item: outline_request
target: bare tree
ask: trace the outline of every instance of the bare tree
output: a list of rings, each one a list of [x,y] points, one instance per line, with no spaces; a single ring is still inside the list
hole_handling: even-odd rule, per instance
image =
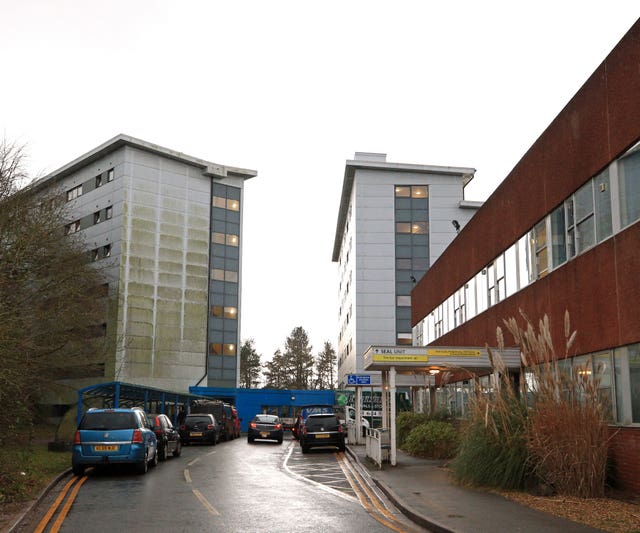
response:
[[[65,235],[65,198],[55,192],[39,190],[37,186],[22,187],[27,178],[24,147],[3,140],[0,144],[0,406],[0,424],[6,428],[18,418],[30,420],[31,414],[42,393],[53,388],[57,379],[102,375],[103,352],[107,302],[103,296],[104,280],[100,272],[90,264],[82,242],[76,237]]]

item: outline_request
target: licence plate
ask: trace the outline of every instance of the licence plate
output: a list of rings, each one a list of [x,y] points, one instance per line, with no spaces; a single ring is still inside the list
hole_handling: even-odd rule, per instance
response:
[[[117,451],[118,449],[118,445],[98,445],[94,446],[94,451]]]
[[[315,437],[318,439],[328,438],[331,436],[327,433],[320,433],[315,435]]]
[[[269,432],[262,432],[260,433],[261,437],[265,438],[269,436]]]
[[[203,436],[203,433],[201,432],[190,432],[190,436]]]

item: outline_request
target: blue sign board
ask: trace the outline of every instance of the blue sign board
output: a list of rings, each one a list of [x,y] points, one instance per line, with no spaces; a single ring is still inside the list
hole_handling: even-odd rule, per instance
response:
[[[347,385],[371,385],[371,376],[368,374],[347,374]]]

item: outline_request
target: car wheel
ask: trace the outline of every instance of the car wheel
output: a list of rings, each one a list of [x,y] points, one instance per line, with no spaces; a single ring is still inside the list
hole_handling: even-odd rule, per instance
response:
[[[77,464],[73,464],[72,467],[72,471],[76,476],[81,477],[84,475],[85,467],[82,465]]]
[[[136,464],[136,469],[137,473],[142,475],[146,474],[148,470],[148,465],[147,456],[146,453],[144,458],[141,462]]]
[[[176,444],[176,448],[173,452],[173,456],[175,457],[179,457],[181,455],[181,451],[182,447],[181,441],[178,440]]]
[[[217,439],[215,434],[214,434],[212,439],[211,440],[211,445],[214,446],[217,444]]]
[[[340,446],[339,447],[339,451],[341,452],[345,452],[346,450],[346,448],[344,444]]]
[[[254,438],[250,437],[247,438],[249,444],[255,443],[254,442]]]
[[[278,444],[282,444],[283,442],[283,438],[282,436],[277,439]]]
[[[157,466],[159,461],[158,453],[158,449],[156,448],[154,451],[154,455],[151,461],[150,462],[150,466],[153,467]]]
[[[159,460],[162,461],[166,461],[168,457],[168,442],[165,442],[158,451],[159,453]]]

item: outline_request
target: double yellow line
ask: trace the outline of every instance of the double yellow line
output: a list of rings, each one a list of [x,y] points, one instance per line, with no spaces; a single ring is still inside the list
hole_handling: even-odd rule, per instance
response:
[[[399,533],[406,533],[410,530],[391,513],[385,506],[380,499],[371,489],[360,473],[355,469],[348,459],[341,453],[334,453],[335,456],[345,476],[358,498],[361,504],[369,513],[373,518],[390,529]]]
[[[66,497],[71,489],[68,499],[65,502],[55,521],[49,530],[49,533],[57,533],[62,525],[81,487],[87,479],[87,476],[78,477],[74,475],[67,483],[38,525],[33,533],[42,533],[47,527],[49,523]]]

